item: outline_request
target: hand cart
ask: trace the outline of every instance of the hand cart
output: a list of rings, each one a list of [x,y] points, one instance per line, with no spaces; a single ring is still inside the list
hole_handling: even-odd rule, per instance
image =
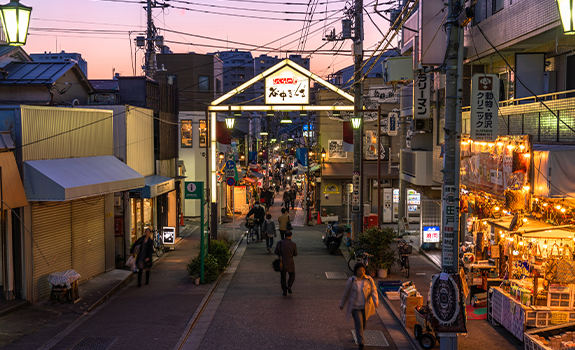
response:
[[[437,333],[434,329],[432,324],[432,320],[431,311],[428,306],[423,306],[419,309],[414,306],[415,312],[415,317],[417,322],[414,326],[414,334],[415,338],[419,341],[420,346],[424,349],[433,349],[435,346],[438,339]]]

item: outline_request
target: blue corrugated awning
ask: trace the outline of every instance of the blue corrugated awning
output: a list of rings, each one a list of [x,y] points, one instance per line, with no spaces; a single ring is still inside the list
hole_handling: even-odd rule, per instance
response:
[[[141,198],[153,198],[163,194],[171,191],[175,189],[175,179],[158,175],[153,175],[145,177],[145,186],[131,191],[132,193],[136,192],[141,194]]]
[[[24,161],[24,187],[28,201],[63,201],[123,191],[144,186],[144,177],[140,174],[113,156],[100,156],[96,157],[72,158],[59,159]]]
[[[258,172],[252,170],[251,172],[251,176],[252,175],[258,178],[263,178],[264,176],[264,175]]]

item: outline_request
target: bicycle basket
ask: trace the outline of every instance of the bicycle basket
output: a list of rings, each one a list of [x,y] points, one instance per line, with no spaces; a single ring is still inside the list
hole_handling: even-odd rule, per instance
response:
[[[246,219],[245,227],[246,226],[248,228],[253,228],[255,225],[255,220],[253,218],[250,218]]]
[[[401,245],[400,252],[402,254],[411,254],[412,252],[412,246],[410,245],[403,245],[402,247]]]

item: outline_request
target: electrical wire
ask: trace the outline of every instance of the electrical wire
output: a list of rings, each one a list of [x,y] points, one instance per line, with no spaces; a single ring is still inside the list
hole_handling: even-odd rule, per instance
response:
[[[184,0],[169,0],[169,1],[191,5],[207,7],[213,8],[217,8],[237,10],[243,11],[262,12],[273,13],[284,14],[307,15],[309,12],[299,11],[284,11],[278,10],[258,9],[238,7],[209,4],[203,4],[195,2],[192,2]],[[319,12],[321,14],[340,11],[338,10],[328,10]]]

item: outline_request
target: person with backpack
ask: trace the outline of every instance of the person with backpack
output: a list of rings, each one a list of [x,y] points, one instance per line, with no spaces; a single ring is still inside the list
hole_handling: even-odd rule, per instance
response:
[[[290,217],[287,213],[287,212],[286,208],[281,208],[281,213],[282,213],[280,217],[278,217],[279,228],[280,234],[280,238],[283,240],[285,237],[288,226],[288,225],[291,221]]]
[[[271,213],[266,215],[266,219],[264,222],[262,226],[262,234],[264,234],[266,238],[266,247],[268,251],[269,254],[271,254],[271,250],[273,246],[273,243],[274,237],[277,237],[277,233],[275,223],[272,219]]]

